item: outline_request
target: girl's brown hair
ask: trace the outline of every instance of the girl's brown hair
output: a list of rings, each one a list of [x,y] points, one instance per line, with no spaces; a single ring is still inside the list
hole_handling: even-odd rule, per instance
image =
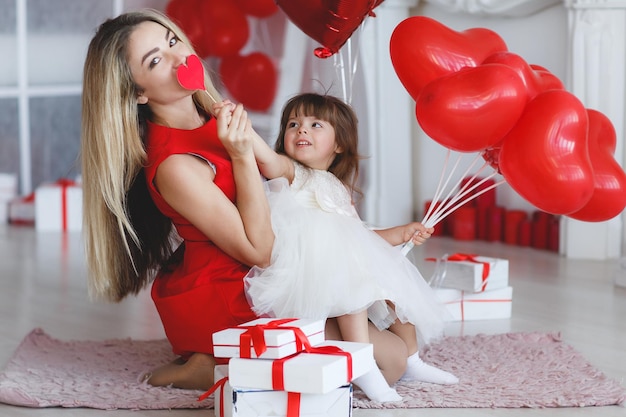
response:
[[[347,104],[338,98],[330,95],[324,95],[313,93],[304,93],[293,97],[283,107],[280,125],[280,130],[275,145],[276,153],[286,154],[285,150],[284,137],[289,119],[295,116],[312,116],[328,122],[334,127],[336,144],[342,151],[336,155],[328,170],[347,186],[352,194],[362,195],[357,185],[359,170],[359,162],[361,158],[358,153],[358,119],[353,109]]]

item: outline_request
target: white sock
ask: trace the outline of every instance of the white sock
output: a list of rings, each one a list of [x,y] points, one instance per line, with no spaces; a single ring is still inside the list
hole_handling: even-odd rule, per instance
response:
[[[448,385],[451,384],[457,384],[459,381],[457,377],[450,373],[429,365],[422,361],[417,352],[408,358],[407,363],[407,369],[401,380],[406,381],[419,381],[423,382]]]
[[[372,370],[361,376],[352,380],[367,396],[371,400],[379,402],[384,402],[401,401],[402,397],[397,393],[395,389],[390,387],[378,367],[374,366]]]

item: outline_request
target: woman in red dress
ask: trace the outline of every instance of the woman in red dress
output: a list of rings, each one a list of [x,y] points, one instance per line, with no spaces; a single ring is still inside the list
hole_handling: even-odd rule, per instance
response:
[[[176,25],[161,13],[147,10],[125,14],[103,22],[90,43],[84,69],[82,131],[82,169],[84,193],[84,232],[92,295],[115,301],[138,292],[153,280],[152,296],[163,323],[166,335],[179,359],[155,370],[147,376],[149,384],[204,390],[213,384],[214,357],[211,336],[215,332],[256,318],[245,298],[243,279],[251,265],[265,266],[269,263],[274,237],[271,229],[269,208],[252,150],[252,139],[257,136],[242,105],[223,104],[205,71],[205,91],[189,91],[177,83],[177,68],[194,52],[188,40]],[[402,343],[389,333],[372,330],[377,362],[391,383],[404,373]],[[332,320],[327,327],[328,336],[340,338]]]

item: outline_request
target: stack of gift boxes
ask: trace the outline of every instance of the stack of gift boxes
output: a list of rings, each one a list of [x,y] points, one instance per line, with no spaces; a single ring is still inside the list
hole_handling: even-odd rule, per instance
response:
[[[215,385],[201,399],[215,393],[215,417],[281,416],[290,417],[317,415],[343,417],[352,415],[352,380],[366,373],[375,366],[372,345],[352,342],[326,341],[324,331],[325,322],[321,320],[287,319],[268,319],[262,318],[213,334],[214,353],[216,358],[229,358],[228,365],[218,365],[215,369]]]
[[[428,259],[426,263],[430,263],[433,271],[430,282],[436,294],[446,307],[450,314],[450,320],[455,321],[484,320],[489,319],[505,319],[511,317],[513,288],[509,284],[508,275],[509,265],[508,260],[474,255],[458,253],[438,259]]]
[[[497,205],[495,183],[493,179],[473,178],[466,178],[461,181],[460,187],[468,187],[476,186],[472,193],[483,193],[457,209],[437,225],[435,229],[435,235],[442,236],[450,236],[457,240],[475,240],[498,241],[513,245],[524,246],[555,251],[559,251],[559,216],[540,211],[529,213],[523,210],[515,209],[507,209]],[[426,214],[433,202],[427,201],[424,208]],[[436,207],[446,202],[434,202]]]

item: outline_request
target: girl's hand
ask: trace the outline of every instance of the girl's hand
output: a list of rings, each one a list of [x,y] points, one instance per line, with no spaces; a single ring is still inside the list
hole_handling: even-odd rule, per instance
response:
[[[403,241],[406,242],[411,241],[415,245],[420,245],[424,243],[434,232],[434,227],[427,228],[422,224],[418,222],[414,222],[408,224],[403,227]]]
[[[217,113],[217,128],[219,137],[231,157],[236,158],[252,152],[253,139],[255,133],[251,126],[251,122],[246,112],[241,104],[235,105],[227,101],[214,104],[214,109]]]

